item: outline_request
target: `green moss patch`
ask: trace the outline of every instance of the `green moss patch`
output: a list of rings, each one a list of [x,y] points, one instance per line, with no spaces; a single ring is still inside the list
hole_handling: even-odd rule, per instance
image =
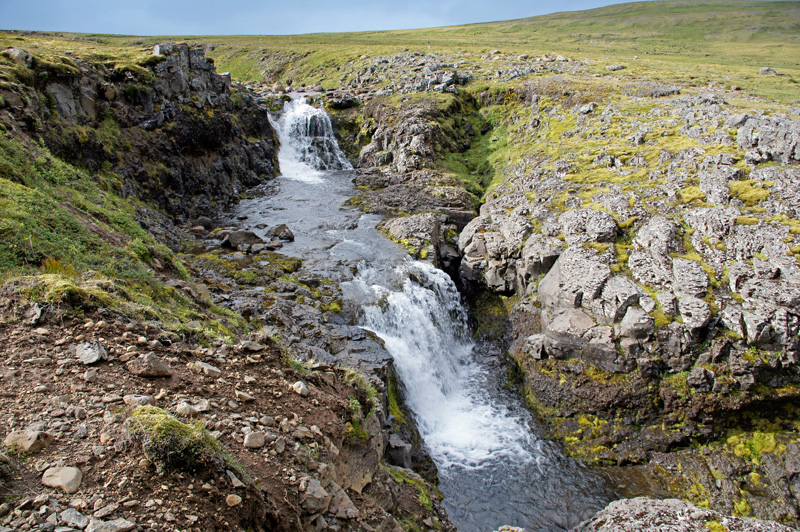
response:
[[[157,466],[160,471],[167,472],[175,470],[193,472],[207,470],[223,471],[228,465],[221,443],[210,434],[202,423],[185,424],[162,409],[152,406],[143,406],[135,409],[127,420],[127,426],[130,433],[135,440],[141,443],[146,457]]]

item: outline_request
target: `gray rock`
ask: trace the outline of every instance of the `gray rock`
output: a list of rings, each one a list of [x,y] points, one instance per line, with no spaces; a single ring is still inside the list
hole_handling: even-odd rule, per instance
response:
[[[151,405],[155,404],[155,398],[151,395],[132,394],[128,394],[123,397],[123,401],[125,405],[132,406],[142,406]]]
[[[594,315],[599,319],[602,317],[606,323],[618,322],[624,317],[626,312],[631,305],[635,305],[639,302],[640,294],[638,286],[625,276],[617,275],[610,278],[606,283],[600,297],[592,307]]]
[[[761,75],[778,76],[779,74],[775,70],[770,67],[764,67],[760,68],[759,73]]]
[[[238,390],[234,390],[235,396],[238,400],[246,402],[250,402],[255,401],[255,397],[252,395],[246,392],[236,389]]]
[[[550,357],[564,359],[569,358],[580,352],[584,345],[583,336],[596,324],[590,316],[580,309],[566,309],[557,314],[547,326],[545,332],[545,350]]]
[[[27,68],[31,68],[33,61],[33,55],[26,51],[22,49],[16,48],[8,48],[4,50],[4,51],[13,62],[18,65],[23,66]]]
[[[251,231],[242,230],[238,230],[230,233],[222,240],[222,246],[234,249],[238,249],[242,245],[249,246],[255,244],[262,244],[265,242],[260,237]]]
[[[302,396],[308,396],[310,392],[306,384],[302,381],[297,381],[292,385],[292,389],[298,394]]]
[[[533,233],[527,240],[521,252],[520,259],[517,261],[516,268],[518,279],[518,287],[526,287],[530,281],[537,280],[538,276],[550,270],[562,251],[562,245],[561,241],[555,238]]]
[[[640,228],[632,243],[633,248],[629,256],[628,265],[634,278],[648,285],[658,288],[669,288],[672,284],[672,261],[669,254],[678,250],[677,228],[672,221],[658,216],[651,219]]]
[[[81,470],[75,467],[51,467],[45,471],[41,481],[43,485],[54,488],[60,489],[70,494],[78,491],[83,477]]]
[[[674,291],[679,297],[683,296],[704,297],[707,293],[709,282],[709,278],[702,266],[698,262],[680,257],[673,258],[673,275],[675,280]]]
[[[713,522],[724,527],[730,532],[791,532],[793,529],[779,523],[739,517],[728,517],[711,510],[700,508],[688,502],[672,499],[658,500],[640,497],[639,498],[618,500],[611,503],[592,518],[573,528],[571,532],[633,532],[650,531],[673,532],[708,532],[711,528],[706,525]]]
[[[271,228],[267,232],[267,236],[277,238],[284,241],[294,241],[295,237],[293,233],[286,224],[280,224]],[[258,244],[258,242],[249,242],[252,244]]]
[[[303,499],[302,505],[310,514],[324,514],[328,510],[332,497],[322,486],[319,480],[311,478],[308,483]]]
[[[244,350],[252,352],[260,352],[265,350],[266,346],[260,343],[249,340],[244,340],[239,346]]]
[[[707,392],[712,389],[714,381],[714,373],[706,368],[699,366],[695,366],[687,377],[687,384],[695,389],[699,392]]]
[[[568,245],[572,245],[583,242],[612,242],[616,239],[617,225],[612,216],[605,211],[590,209],[575,209],[566,212],[559,217],[560,224]]]
[[[628,308],[626,313],[620,324],[620,336],[629,338],[640,339],[646,339],[654,332],[654,319],[645,312],[642,308],[633,306]]]
[[[204,374],[213,378],[219,378],[223,372],[218,368],[205,362],[197,361],[192,364],[192,368],[196,371],[201,372]]]
[[[683,319],[683,324],[689,332],[694,332],[706,326],[710,320],[711,314],[709,304],[705,301],[695,297],[687,296],[680,299],[678,303],[678,307],[680,314]]]
[[[136,528],[136,523],[122,518],[120,518],[109,521],[104,521],[92,518],[89,523],[86,529],[86,532],[129,532],[135,528]]]
[[[25,430],[14,431],[8,434],[4,441],[4,445],[27,453],[33,453],[43,449],[52,444],[55,440],[54,436],[44,431],[35,431],[24,429]]]
[[[169,365],[152,352],[140,355],[137,359],[131,361],[126,364],[126,368],[132,373],[138,376],[154,378],[159,377],[171,377],[173,372]]]
[[[536,334],[528,337],[525,341],[522,348],[523,352],[535,360],[540,360],[546,357],[545,347],[545,334]]]
[[[411,459],[412,446],[408,443],[404,441],[396,434],[391,434],[389,438],[386,453],[387,461],[392,465],[405,468],[410,469],[412,464]]]
[[[82,529],[86,528],[89,523],[89,519],[74,508],[67,508],[59,514],[61,521],[67,525],[76,528]]]
[[[105,348],[97,341],[80,343],[76,348],[76,358],[85,365],[89,365],[100,361],[108,359],[108,354]]]
[[[264,432],[250,432],[245,436],[244,443],[244,447],[251,449],[258,449],[262,448],[266,444],[266,440]]]
[[[551,269],[540,282],[538,288],[540,299],[544,307],[549,310],[582,307],[590,309],[593,301],[599,298],[606,282],[611,276],[610,268],[596,257],[597,256],[579,246],[567,248],[559,257]]]

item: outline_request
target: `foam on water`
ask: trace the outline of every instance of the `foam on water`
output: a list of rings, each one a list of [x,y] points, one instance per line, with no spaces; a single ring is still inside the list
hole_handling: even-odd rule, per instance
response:
[[[433,458],[440,467],[484,467],[494,461],[511,459],[519,461],[533,460],[530,450],[535,439],[524,420],[510,413],[504,405],[494,402],[486,391],[485,372],[473,355],[474,344],[467,334],[467,317],[454,283],[445,273],[426,263],[410,261],[395,267],[394,276],[404,280],[396,290],[370,283],[373,272],[365,271],[353,282],[362,284],[361,294],[372,292],[372,303],[362,306],[362,324],[380,336],[393,357],[405,391],[406,402],[415,414],[419,430]]]
[[[340,149],[336,141],[330,119],[325,111],[310,104],[307,98],[299,97],[285,103],[281,114],[274,124],[280,140],[279,161],[281,172],[284,177],[310,183],[320,183],[323,179],[324,171],[337,170],[350,170],[352,166]]]

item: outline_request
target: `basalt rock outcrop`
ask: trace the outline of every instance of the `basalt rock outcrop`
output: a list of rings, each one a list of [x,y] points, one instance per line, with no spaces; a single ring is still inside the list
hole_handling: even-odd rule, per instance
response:
[[[32,56],[32,61],[19,64],[18,82],[4,85],[0,93],[3,102],[0,119],[12,129],[32,137],[41,136],[54,154],[71,163],[93,172],[100,170],[117,174],[127,194],[141,197],[181,219],[190,219],[200,214],[216,216],[220,207],[237,198],[240,193],[277,174],[277,150],[275,136],[267,117],[268,104],[241,87],[233,85],[229,75],[217,73],[212,61],[206,58],[204,49],[167,43],[155,46],[152,58],[140,65],[117,66],[64,58],[59,64],[46,63]],[[3,52],[11,61],[20,61],[20,55],[12,51]]]
[[[459,235],[460,277],[469,286],[509,297],[510,353],[522,371],[522,382],[530,403],[577,454],[591,460],[643,463],[688,443],[711,441],[740,424],[743,415],[764,416],[789,431],[779,412],[792,409],[800,390],[800,277],[797,210],[797,121],[785,114],[737,114],[721,96],[708,94],[648,100],[647,120],[624,112],[625,100],[589,107],[566,101],[543,108],[533,86],[528,93],[520,92],[521,112],[515,138],[532,151],[507,168],[505,178]],[[739,492],[712,485],[707,488],[712,506],[729,513],[741,496],[756,517],[796,521],[793,502],[775,505],[783,492],[778,479],[762,491]],[[564,143],[582,151],[581,141],[590,146],[581,156],[564,149],[555,161],[540,153],[554,143]],[[688,466],[682,461],[683,472],[718,471],[718,465]],[[618,140],[606,131],[611,119],[622,127]],[[661,488],[685,498],[690,486]],[[750,464],[742,474],[766,474],[759,466]],[[672,148],[675,139],[683,139],[694,145]],[[598,134],[607,146],[591,144]],[[564,132],[555,124],[568,122]]]

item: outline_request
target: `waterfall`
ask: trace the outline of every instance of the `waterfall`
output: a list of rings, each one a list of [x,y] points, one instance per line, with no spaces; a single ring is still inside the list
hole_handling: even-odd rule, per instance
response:
[[[409,261],[394,267],[394,277],[402,282],[398,287],[388,288],[380,282],[375,269],[365,268],[355,280],[362,301],[361,324],[379,335],[392,355],[405,393],[405,400],[415,415],[418,428],[432,456],[440,468],[480,468],[491,462],[504,460],[533,461],[530,450],[535,438],[522,418],[509,412],[503,404],[491,400],[487,391],[486,372],[475,356],[475,345],[469,335],[466,312],[454,283],[445,273],[426,263]]]
[[[282,113],[274,124],[280,140],[279,161],[281,172],[285,177],[311,182],[319,182],[323,171],[340,170],[351,170],[352,166],[338,146],[330,119],[325,111],[312,105],[306,97],[299,97],[285,103]]]
[[[237,220],[246,220],[252,230],[286,222],[297,237],[280,251],[303,258],[305,266],[339,281],[347,307],[356,310],[358,325],[379,334],[392,356],[405,401],[412,413],[426,449],[438,467],[443,503],[460,532],[482,532],[510,523],[534,532],[567,531],[608,503],[611,496],[602,479],[564,456],[558,445],[536,437],[536,423],[517,396],[503,388],[507,378],[497,361],[497,352],[472,340],[465,309],[452,279],[431,265],[406,258],[404,251],[374,228],[380,218],[342,205],[355,194],[350,165],[337,146],[327,114],[302,97],[286,103],[282,114],[273,121],[282,143],[279,156],[282,174],[271,186],[270,193],[242,201],[237,208]]]

